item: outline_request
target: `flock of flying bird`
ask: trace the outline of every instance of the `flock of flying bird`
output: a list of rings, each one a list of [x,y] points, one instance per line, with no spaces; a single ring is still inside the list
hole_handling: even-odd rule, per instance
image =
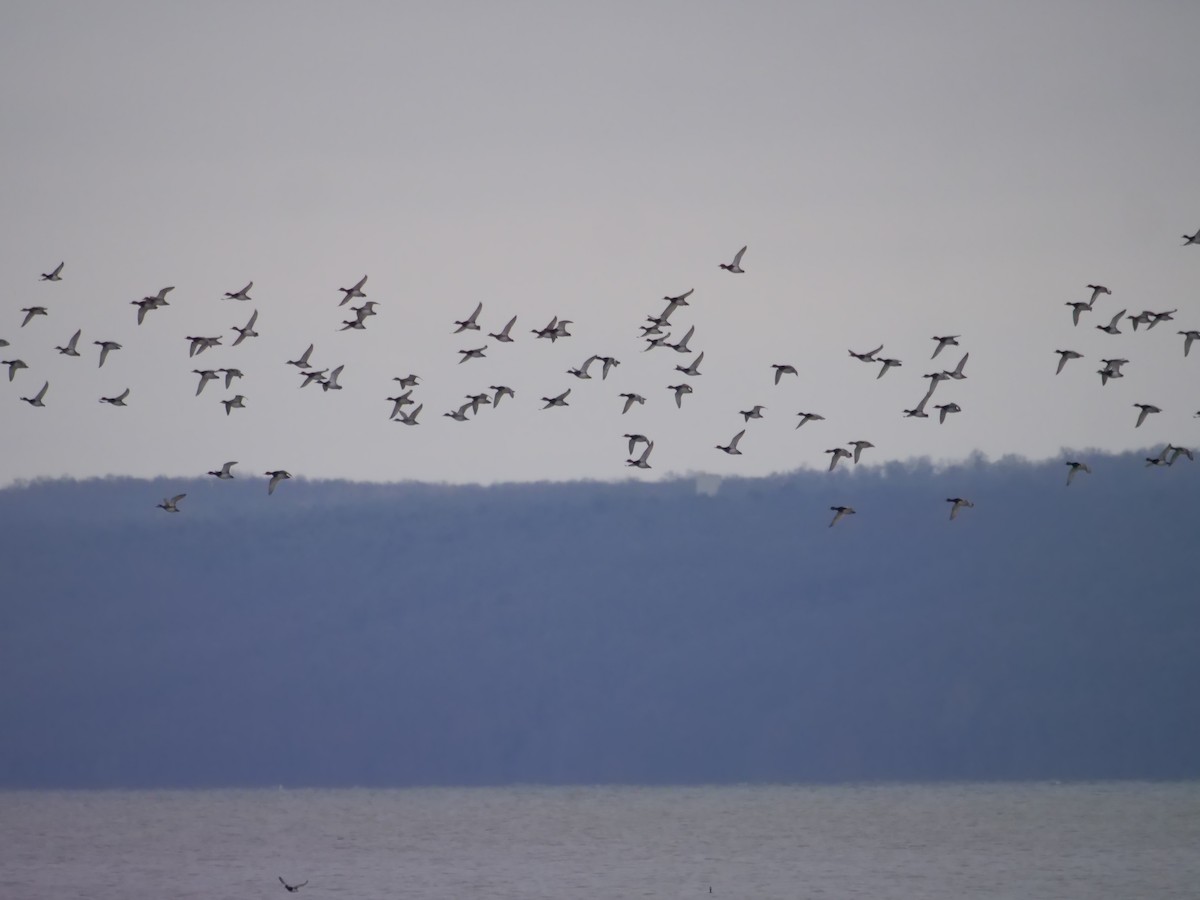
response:
[[[691,325],[679,340],[671,341],[675,313],[688,305],[693,289],[674,296],[665,296],[666,307],[639,326],[645,352],[664,350],[689,357],[686,365],[676,364],[672,370],[685,377],[676,384],[666,385],[679,409],[694,389],[687,380],[700,377],[704,354],[690,348],[696,327]],[[417,426],[424,404],[412,396],[422,380],[415,374],[395,377],[397,394],[386,398],[392,405],[389,419],[408,426]],[[339,378],[345,366],[318,369],[310,363],[315,344],[310,344],[296,359],[287,361],[302,377],[301,389],[317,384],[323,391],[342,390]],[[928,384],[919,402],[901,412],[908,418],[930,418],[929,403],[942,381],[963,381],[970,353],[964,353],[953,367],[925,374]],[[1128,321],[1133,331],[1144,325],[1147,331],[1172,320],[1177,310],[1143,311],[1134,315],[1124,308],[1094,328],[1109,335],[1122,335],[1121,322]],[[341,331],[364,330],[378,303],[366,299],[366,274],[351,287],[337,289],[343,294],[338,307],[362,299],[361,306],[351,306],[352,317],[341,321]],[[498,407],[504,397],[516,397],[513,387],[490,384],[488,391],[467,395],[466,402],[442,415],[460,423],[478,415],[482,406]],[[594,366],[601,382],[621,363],[613,356],[592,355],[566,373],[582,381],[593,380]],[[648,470],[655,442],[644,434],[626,433],[628,466]],[[210,382],[223,383],[227,391],[244,375],[239,368],[193,369],[199,380],[194,394],[199,397]],[[864,352],[848,351],[859,362],[878,366],[877,380],[903,365],[902,360],[883,355],[883,344]],[[757,404],[739,412],[745,426],[717,449],[729,455],[742,455],[739,445],[753,420],[762,419],[766,406]],[[868,440],[854,440],[846,447],[829,448],[829,472],[834,471],[843,459],[857,465],[864,451],[876,446]],[[1075,327],[1095,308],[1099,298],[1113,294],[1105,285],[1089,284],[1089,300],[1067,302]],[[133,302],[139,327],[150,313],[170,305],[167,297],[174,288],[169,286]],[[535,339],[553,342],[572,337],[572,320],[555,317],[543,328],[530,329]],[[1168,443],[1157,456],[1146,458],[1146,466],[1171,466],[1182,456],[1193,460],[1191,449]],[[223,345],[223,335],[187,335],[189,359]],[[1126,376],[1122,369],[1130,360],[1115,357],[1101,359],[1100,385]],[[254,309],[244,325],[229,328],[237,334],[229,346],[234,347],[260,335],[255,329],[259,313]],[[455,320],[453,334],[483,331],[478,319],[484,306],[481,301],[465,319]],[[935,335],[931,361],[949,347],[958,347],[960,335]],[[49,312],[48,305],[22,307],[21,330]],[[123,345],[113,340],[96,340],[99,367]],[[292,474],[282,468],[265,472],[268,496]],[[513,343],[514,314],[499,331],[486,333],[499,344]],[[80,328],[56,351],[63,356],[79,357]],[[963,409],[953,401],[933,405],[939,424]],[[28,364],[16,356],[1,361],[11,383]],[[647,399],[633,391],[620,393],[622,416]],[[459,350],[459,364],[486,358],[487,345]],[[541,398],[545,409],[569,406],[570,388],[558,394]],[[799,372],[791,363],[772,364],[774,385]],[[1151,403],[1137,403],[1136,427],[1163,410]],[[1059,349],[1056,374],[1084,355],[1072,349]],[[19,398],[34,407],[43,409],[50,384],[47,379],[33,396]],[[239,393],[220,401],[227,415],[245,407],[246,396]],[[732,274],[743,274],[742,262],[746,246],[719,268]],[[1089,475],[1092,469],[1080,460],[1068,460],[1067,486],[1081,472]],[[947,498],[950,520],[974,503],[963,497]],[[187,493],[179,493],[157,504],[164,511],[177,514]],[[249,303],[253,282],[238,290],[224,293],[225,299]],[[220,480],[233,480],[234,460],[206,473]],[[1200,334],[1198,329],[1180,330],[1185,358]],[[128,387],[118,395],[100,398],[100,403],[124,407],[131,393]],[[825,420],[818,412],[800,411],[796,428]],[[834,514],[829,527],[857,511],[849,505],[829,507]],[[63,261],[41,277],[42,282],[62,281]],[[1183,237],[1186,245],[1200,245],[1199,231]],[[11,343],[0,337],[0,349]]]

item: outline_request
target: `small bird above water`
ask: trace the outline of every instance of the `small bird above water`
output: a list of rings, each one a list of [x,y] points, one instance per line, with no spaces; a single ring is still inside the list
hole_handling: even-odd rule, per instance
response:
[[[1069,468],[1066,484],[1068,487],[1077,473],[1081,471],[1088,474],[1092,473],[1090,467],[1084,463],[1076,461],[1067,461],[1066,464]]]
[[[303,887],[308,884],[308,879],[304,882],[293,885],[287,882],[279,875],[279,880],[280,882],[288,892],[293,893],[298,892]],[[359,282],[360,286],[363,282]],[[365,275],[363,280],[365,282]]]
[[[113,397],[101,397],[99,402],[109,404],[113,406],[124,407],[127,405],[125,401],[130,394],[130,389],[126,388],[120,395]]]
[[[163,509],[168,512],[175,513],[180,511],[177,506],[178,502],[185,498],[188,494],[182,493],[169,498],[165,498],[157,507]]]
[[[42,273],[40,279],[43,281],[61,281],[61,274],[64,267],[64,262],[60,262],[50,273]]]
[[[733,273],[743,273],[744,271],[741,267],[741,261],[748,247],[744,246],[735,255],[731,264],[720,264],[720,268]]]
[[[832,528],[844,516],[856,514],[856,510],[848,506],[832,506],[829,510],[836,512],[828,527]]]
[[[281,481],[292,478],[290,473],[284,470],[266,471],[264,474],[270,477],[268,488],[268,495],[272,495],[276,487]]]

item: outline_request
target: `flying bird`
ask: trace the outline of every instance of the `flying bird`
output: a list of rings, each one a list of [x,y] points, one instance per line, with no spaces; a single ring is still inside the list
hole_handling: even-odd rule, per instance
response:
[[[209,471],[206,473],[222,480],[230,480],[235,477],[231,470],[233,466],[237,464],[237,461],[228,461],[223,464],[219,470],[213,471]]]
[[[774,370],[774,384],[778,385],[783,375],[787,374],[799,377],[795,367],[789,364],[771,364]]]
[[[975,504],[971,501],[963,498],[955,497],[957,498],[947,498],[947,502],[952,503],[949,516],[950,520],[954,520],[961,508],[973,508]]]
[[[961,412],[961,407],[956,403],[952,402],[941,405],[935,405],[934,408],[939,410],[939,424],[944,424],[946,418],[949,414]]]
[[[865,440],[857,440],[849,442],[850,446],[854,447],[853,456],[853,461],[856,465],[859,462],[861,454],[865,449],[874,448],[874,444]]]
[[[186,493],[181,493],[168,499],[164,498],[160,504],[157,504],[157,508],[161,508],[170,513],[176,513],[180,511],[177,506],[178,502],[187,496]]]
[[[1099,330],[1112,335],[1116,335],[1121,333],[1117,326],[1119,322],[1127,311],[1123,309],[1115,315],[1114,315],[1107,326],[1094,326]]]
[[[1193,245],[1200,245],[1200,229],[1192,236],[1184,235],[1182,237],[1186,243],[1182,246]]]
[[[276,487],[281,481],[292,478],[290,473],[284,470],[266,471],[264,474],[270,477],[268,485],[268,495],[272,495]]]
[[[566,399],[571,392],[570,387],[566,391],[554,397],[546,397],[540,398],[547,404],[541,409],[547,409],[556,406],[568,406],[569,404]]]
[[[1068,487],[1078,472],[1082,471],[1086,474],[1090,474],[1092,469],[1085,463],[1074,461],[1067,461],[1066,464],[1069,468],[1066,483]]]
[[[454,324],[459,326],[453,333],[457,334],[465,330],[480,330],[480,326],[477,324],[476,320],[482,309],[482,302],[479,302],[470,316],[463,320],[455,320]]]
[[[599,358],[593,354],[585,360],[579,368],[572,368],[567,370],[567,374],[571,374],[580,379],[590,379],[591,377],[588,371],[591,364]]]
[[[626,460],[626,465],[644,469],[652,468],[648,462],[648,458],[654,447],[654,442],[647,442],[647,444],[639,458],[635,460],[631,458]]]
[[[687,346],[695,331],[695,326],[691,326],[681,341],[674,344],[664,344],[680,353],[687,353],[691,352]]]
[[[22,329],[36,316],[48,316],[47,308],[42,306],[32,306],[27,308],[22,308],[21,311],[26,313],[21,325]]]
[[[126,388],[120,395],[113,397],[101,397],[99,402],[109,404],[113,406],[125,407],[127,405],[125,401],[130,394],[130,389]]]
[[[843,448],[839,447],[827,450],[824,452],[831,455],[830,465],[828,471],[832,472],[841,458],[852,458],[851,452]]]
[[[762,413],[767,407],[760,405],[754,405],[750,410],[744,411],[739,411],[739,414],[743,415],[745,423],[752,419],[759,419],[763,418]]]
[[[215,370],[192,370],[201,377],[194,396],[199,396],[206,386],[209,381],[216,380],[220,377]]]
[[[848,349],[849,355],[863,362],[872,363],[877,361],[875,357],[882,351],[884,345],[880,344],[876,349],[861,353]]]
[[[1184,346],[1184,357],[1188,356],[1192,344],[1195,340],[1200,339],[1200,330],[1177,331],[1177,333],[1185,337]]]
[[[244,377],[244,373],[240,370],[235,368],[224,368],[216,370],[216,371],[224,374],[224,384],[226,389],[230,389],[232,381],[236,378],[240,378]]]
[[[98,367],[102,367],[109,353],[114,350],[122,349],[122,345],[113,341],[93,341],[94,344],[100,347],[99,360]]]
[[[950,379],[959,380],[964,380],[967,376],[962,372],[969,356],[969,352],[962,357],[954,370],[946,371],[945,373]]]
[[[602,380],[606,380],[607,376],[612,368],[614,368],[620,365],[620,361],[612,357],[605,357],[599,357],[599,361],[603,363],[601,373]],[[703,353],[701,353],[699,357],[703,358]]]
[[[349,300],[366,296],[362,290],[367,280],[367,275],[364,275],[352,288],[338,288],[344,295],[338,306],[344,306]]]
[[[874,361],[882,363],[881,368],[877,375],[877,379],[882,378],[890,368],[903,366],[901,360],[890,358],[885,358],[883,359]]]
[[[479,348],[456,351],[463,357],[459,360],[459,364],[466,362],[469,359],[474,359],[485,358],[485,350],[487,349],[487,345]]]
[[[1068,361],[1076,359],[1082,358],[1082,354],[1072,350],[1055,350],[1055,353],[1059,354],[1059,358],[1056,370],[1056,375],[1060,373]]]
[[[77,330],[68,341],[65,347],[54,347],[60,354],[75,357],[81,356],[77,350],[76,346],[81,334],[81,330]]]
[[[288,366],[289,365],[295,366],[301,369],[306,369],[310,368],[310,364],[309,360],[315,346],[311,343],[298,360],[287,361]]]
[[[48,390],[48,381],[46,381],[38,393],[32,398],[21,397],[20,399],[25,402],[30,403],[31,406],[40,408],[45,406],[44,402],[44,398]]]
[[[333,369],[329,376],[321,382],[322,391],[337,390],[342,390],[343,388],[338,382],[338,378],[343,370],[345,365],[340,365]]]
[[[1135,428],[1142,425],[1148,415],[1160,413],[1161,409],[1153,405],[1149,404],[1136,403],[1132,405],[1140,410],[1135,426]]]
[[[738,443],[745,433],[745,428],[736,434],[730,441],[728,445],[716,445],[716,448],[730,455],[743,455],[738,448]]]
[[[414,387],[419,384],[419,376],[414,374],[410,374],[403,377],[393,377],[392,380],[397,381],[402,389]]]
[[[5,365],[9,366],[8,379],[11,383],[14,380],[16,372],[21,369],[28,368],[27,364],[23,360],[17,359],[12,360],[0,360],[0,365]]]
[[[497,333],[489,333],[488,336],[500,342],[506,343],[515,340],[510,336],[510,332],[517,319],[517,315],[513,315],[501,331]]]
[[[947,346],[959,346],[958,339],[961,335],[948,335],[946,336],[933,336],[932,340],[936,341],[937,345],[930,359],[936,358],[943,349]]]
[[[801,418],[801,421],[797,424],[796,429],[798,429],[810,421],[822,421],[826,418],[822,415],[805,412],[800,412],[796,414]]]
[[[639,442],[649,444],[650,442],[646,436],[639,434],[625,434],[622,436],[628,440],[628,444],[627,455],[632,456],[634,449]]]
[[[410,399],[412,391],[410,389],[395,397],[388,397],[385,399],[394,403],[393,408],[388,419],[395,419],[397,415],[401,412],[404,406],[415,402]]]
[[[399,418],[395,420],[402,424],[413,426],[419,424],[417,418],[423,408],[423,404],[420,404],[410,413],[399,412]]]
[[[1081,314],[1084,312],[1090,311],[1092,307],[1086,302],[1078,301],[1068,302],[1064,305],[1066,305],[1072,308],[1072,320],[1074,326],[1078,326]]]
[[[1087,304],[1088,309],[1092,308],[1098,297],[1102,294],[1111,295],[1111,291],[1107,286],[1092,284],[1088,284],[1086,287],[1093,292],[1092,293]]]
[[[720,264],[720,268],[735,274],[744,272],[740,264],[744,254],[747,250],[747,246],[743,246],[735,255],[731,264]]]
[[[623,393],[619,395],[626,400],[622,410],[622,414],[627,413],[635,402],[639,404],[643,404],[646,402],[644,397],[635,393]]]
[[[682,384],[667,387],[674,392],[677,408],[681,408],[682,404],[682,397],[686,394],[694,393],[691,387],[685,383],[680,383]]]
[[[236,347],[246,339],[252,337],[256,337],[260,334],[253,330],[255,324],[258,316],[257,310],[254,310],[250,318],[245,327],[242,328],[234,327],[230,330],[238,331],[238,336],[235,340],[232,346]]]
[[[43,281],[52,281],[56,282],[61,280],[61,274],[64,267],[64,262],[60,262],[50,273],[42,273],[40,279]]]
[[[279,881],[288,892],[293,893],[298,892],[303,887],[308,884],[308,879],[304,882],[293,885],[288,883],[279,875]],[[364,275],[363,282],[359,282],[359,287],[366,279]]]
[[[704,357],[704,352],[702,351],[695,357],[687,367],[676,365],[675,370],[680,372],[689,377],[695,377],[703,374],[699,371],[699,367]]]
[[[245,287],[238,291],[234,292],[227,292],[223,295],[225,299],[232,299],[240,301],[249,301],[250,299],[249,292],[253,286],[253,282],[251,280]]]
[[[245,399],[244,395],[239,394],[234,397],[235,398],[218,401],[225,406],[226,415],[228,416],[233,408],[244,409],[245,405],[244,403]]]
[[[836,512],[828,527],[832,528],[844,516],[857,514],[854,508],[846,506],[832,506],[829,510]]]
[[[488,388],[495,392],[491,402],[494,408],[497,407],[502,397],[506,395],[515,398],[515,391],[510,387],[502,385],[492,385]]]
[[[469,402],[459,407],[454,411],[443,413],[443,417],[449,417],[456,421],[469,421],[465,411],[472,408],[472,403]]]

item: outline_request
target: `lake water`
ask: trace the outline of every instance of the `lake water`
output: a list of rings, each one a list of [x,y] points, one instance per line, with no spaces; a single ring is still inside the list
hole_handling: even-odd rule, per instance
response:
[[[669,898],[718,898],[849,898],[946,900],[972,898],[1127,900],[1200,897],[1200,783],[791,787],[597,788],[532,787],[493,789],[109,791],[0,792],[0,896],[3,900],[287,897],[276,876],[309,883],[297,897],[400,898],[407,900]]]

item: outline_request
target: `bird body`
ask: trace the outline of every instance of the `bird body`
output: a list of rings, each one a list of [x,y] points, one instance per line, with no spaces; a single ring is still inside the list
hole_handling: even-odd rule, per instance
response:
[[[244,395],[237,394],[234,398],[220,401],[224,406],[227,416],[230,414],[232,409],[235,408],[241,409],[245,408],[245,399]]]
[[[973,508],[974,504],[972,501],[958,497],[953,498],[947,498],[947,502],[952,503],[949,518],[954,521],[960,509],[965,508]]]
[[[284,480],[289,479],[293,476],[285,470],[266,471],[264,474],[269,476],[270,480],[268,484],[268,495],[272,494],[279,483]]]
[[[234,327],[230,330],[238,331],[238,336],[235,340],[232,346],[238,346],[247,338],[259,336],[259,333],[253,330],[255,324],[258,316],[257,310],[254,310],[249,320],[243,328]]]
[[[849,354],[860,361],[870,363],[877,362],[876,357],[882,350],[884,345],[880,344],[876,349],[861,353],[852,350],[848,350]]]
[[[796,429],[798,429],[804,425],[811,421],[822,421],[826,418],[819,414],[804,412],[796,413],[802,420],[797,424]]]
[[[652,468],[648,462],[648,458],[654,447],[654,442],[650,441],[647,444],[639,458],[635,459],[631,458],[626,460],[626,465],[644,469]]]
[[[485,352],[488,346],[477,348],[457,351],[463,357],[459,360],[459,364],[463,363],[470,359],[478,359],[485,358]]]
[[[704,357],[704,352],[702,351],[691,362],[687,367],[676,365],[674,369],[689,377],[697,377],[701,375],[699,367]]]
[[[1121,333],[1117,326],[1121,319],[1125,314],[1127,310],[1123,309],[1115,315],[1114,315],[1108,325],[1104,326],[1096,325],[1097,329],[1112,335],[1116,335]]]
[[[227,292],[223,295],[225,299],[232,299],[240,301],[249,301],[250,299],[249,292],[253,286],[253,281],[250,281],[245,287],[238,291],[234,292]]]
[[[852,458],[851,452],[843,448],[839,447],[827,450],[824,452],[831,455],[830,463],[828,471],[832,472],[837,465],[841,458]]]
[[[1060,373],[1068,361],[1076,359],[1082,358],[1082,354],[1072,350],[1055,350],[1055,353],[1059,354],[1059,358],[1056,370],[1056,375]]]
[[[114,341],[94,341],[93,344],[100,346],[99,361],[98,367],[102,367],[109,353],[114,350],[122,349],[122,345]]]
[[[685,383],[680,383],[682,384],[667,387],[669,389],[674,391],[675,400],[678,408],[681,408],[682,404],[682,399],[685,394],[693,393],[693,389]]]
[[[457,320],[453,323],[459,326],[453,333],[457,334],[467,330],[480,330],[480,326],[477,324],[476,320],[482,309],[482,302],[479,302],[470,316],[463,320]]]
[[[540,398],[547,404],[542,409],[546,409],[557,406],[568,406],[569,404],[566,399],[571,392],[570,388],[555,397],[546,397]]]
[[[836,512],[828,527],[832,528],[840,519],[848,515],[852,515],[856,514],[856,510],[854,508],[846,506],[832,506],[829,510]]]
[[[178,502],[187,496],[185,492],[169,498],[165,498],[157,507],[171,513],[176,513],[180,511],[177,506]]]
[[[1132,405],[1139,409],[1139,414],[1134,428],[1140,427],[1149,415],[1160,413],[1161,409],[1151,404],[1136,403]]]
[[[721,450],[729,455],[742,455],[738,447],[738,443],[745,433],[745,428],[736,434],[730,441],[728,445],[716,445],[716,449]]]
[[[762,413],[767,407],[760,405],[754,405],[750,410],[738,412],[742,415],[747,423],[750,419],[759,419],[763,418]]]
[[[22,328],[29,324],[32,319],[37,316],[47,316],[48,312],[47,308],[42,306],[32,306],[27,308],[22,308],[21,311],[26,313],[21,325]]]
[[[748,246],[743,246],[735,255],[731,264],[720,264],[720,268],[735,274],[745,272],[741,267],[741,261]]]
[[[1066,464],[1069,468],[1066,484],[1068,487],[1077,473],[1081,471],[1087,474],[1091,473],[1090,467],[1084,463],[1076,461],[1067,461]]]
[[[932,339],[937,342],[935,349],[930,359],[936,358],[943,349],[947,346],[958,346],[958,339],[961,335],[948,335],[946,336],[933,336]]]
[[[81,356],[76,347],[81,334],[81,330],[77,330],[68,341],[65,347],[57,347],[55,348],[60,354],[75,357]]]
[[[778,385],[783,375],[788,374],[798,377],[798,372],[795,367],[789,364],[771,364],[774,371],[774,384]]]
[[[423,408],[423,404],[418,404],[414,410],[410,413],[400,412],[397,421],[403,424],[413,426],[419,424],[417,418]]]
[[[288,361],[287,364],[303,369],[310,369],[310,364],[309,360],[315,346],[311,343],[300,357],[296,360]]]
[[[352,288],[338,288],[344,295],[342,299],[339,303],[339,307],[345,305],[349,300],[366,296],[362,290],[367,280],[368,275],[364,275]]]
[[[510,332],[517,319],[517,315],[513,315],[501,331],[497,333],[489,333],[488,336],[502,343],[512,342],[514,339],[510,336]]]
[[[211,475],[221,480],[230,480],[235,477],[232,473],[231,468],[238,463],[236,461],[228,461],[223,464],[219,470],[206,472]]]
[[[130,389],[126,388],[120,395],[113,397],[101,397],[99,402],[115,406],[124,407],[128,404],[125,402],[130,393]]]
[[[644,397],[636,393],[623,393],[619,395],[626,400],[622,410],[622,414],[627,413],[635,402],[644,405],[646,401]]]
[[[853,462],[857,464],[863,451],[875,447],[870,441],[862,440],[849,441],[849,445],[854,447],[853,456]]]
[[[51,282],[61,281],[61,275],[65,262],[61,262],[49,273],[42,273],[40,279],[43,281],[53,281]]]
[[[48,390],[48,381],[46,381],[43,386],[36,395],[32,398],[21,397],[20,399],[34,407],[40,408],[45,407],[44,398]]]

